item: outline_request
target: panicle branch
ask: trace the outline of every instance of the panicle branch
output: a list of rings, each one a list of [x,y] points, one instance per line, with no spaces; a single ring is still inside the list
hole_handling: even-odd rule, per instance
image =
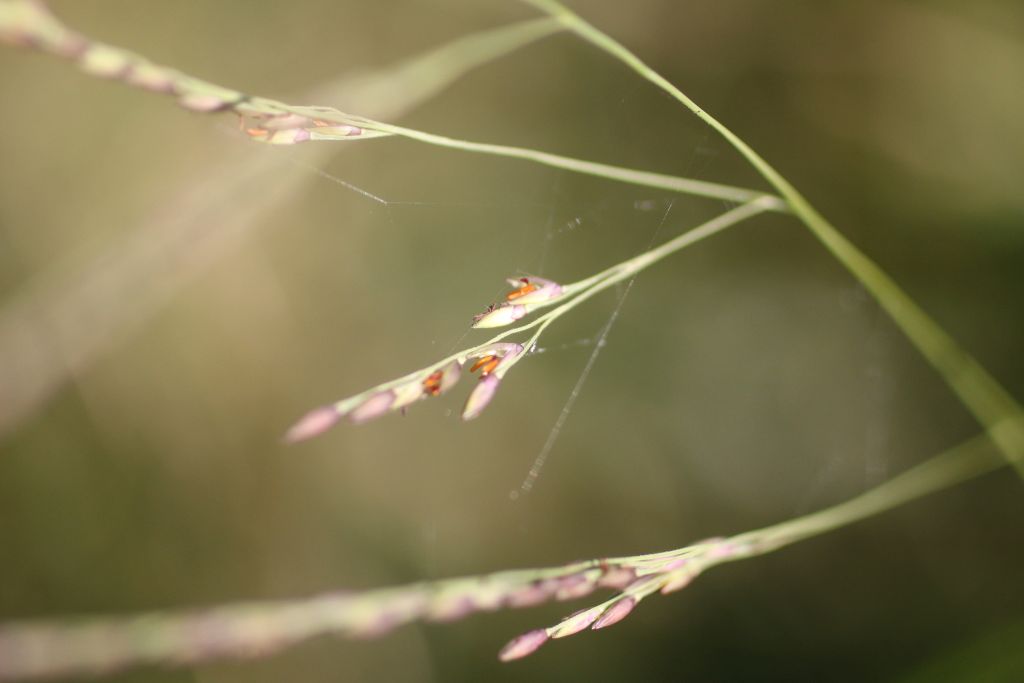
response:
[[[26,621],[0,624],[0,682],[105,672],[149,663],[178,664],[265,656],[315,636],[375,637],[416,620],[446,622],[478,613],[582,598],[600,589],[613,590],[611,597],[545,628],[534,629],[510,641],[498,654],[505,661],[526,657],[548,641],[610,626],[627,617],[644,598],[682,589],[704,571],[718,564],[755,557],[842,527],[1007,465],[986,433],[949,450],[848,501],[799,518],[725,538],[715,538],[667,552],[575,562],[555,568],[510,571],[352,593],[337,592],[305,599],[227,605],[202,611],[160,612],[122,617]]]
[[[635,603],[666,583],[661,577],[677,571],[688,558],[710,557],[718,540],[656,555],[575,562],[561,567],[511,571],[354,593],[335,592],[300,600],[235,604],[199,611],[155,613],[119,618],[16,622],[0,625],[0,681],[26,680],[63,675],[107,672],[143,664],[165,663],[178,665],[204,661],[262,657],[321,634],[360,638],[377,637],[412,621],[450,622],[477,613],[581,598],[601,588],[620,591],[619,595],[588,611],[587,623],[579,626],[585,619],[577,615],[546,631],[543,639],[563,637],[584,627],[602,628],[624,617]],[[501,659],[521,658],[540,645],[538,641],[531,650],[521,641],[517,647],[506,646]]]
[[[204,113],[231,111],[240,117],[241,128],[254,140],[274,144],[292,144],[309,140],[333,140],[362,139],[391,135],[387,132],[364,127],[364,120],[329,107],[294,106],[272,99],[253,96],[195,78],[169,67],[158,65],[131,51],[92,40],[66,26],[56,18],[40,0],[0,0],[0,41],[41,50],[72,61],[84,72],[93,76],[114,80],[149,91],[173,96],[181,106],[192,111]]]
[[[323,433],[347,417],[350,422],[359,424],[395,411],[403,411],[415,402],[440,395],[455,385],[468,362],[468,373],[478,373],[479,381],[471,392],[462,413],[464,421],[476,418],[492,400],[505,374],[534,348],[541,335],[550,324],[593,296],[653,265],[665,257],[770,208],[770,201],[760,198],[725,212],[713,219],[661,245],[582,280],[566,285],[534,276],[508,279],[513,288],[500,303],[491,305],[473,319],[473,327],[490,328],[507,325],[543,308],[554,307],[527,323],[499,334],[482,344],[464,349],[419,370],[378,385],[348,398],[311,410],[287,431],[285,441],[291,443],[308,439]],[[504,340],[531,330],[533,334],[517,343]]]

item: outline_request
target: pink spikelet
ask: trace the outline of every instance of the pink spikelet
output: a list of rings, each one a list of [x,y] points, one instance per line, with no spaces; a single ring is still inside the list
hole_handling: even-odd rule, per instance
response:
[[[536,629],[523,634],[515,638],[504,646],[500,651],[498,657],[500,661],[507,662],[525,657],[533,653],[542,645],[550,639],[545,629]]]

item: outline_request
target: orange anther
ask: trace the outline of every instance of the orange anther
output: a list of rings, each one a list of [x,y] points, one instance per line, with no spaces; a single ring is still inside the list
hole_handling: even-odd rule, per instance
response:
[[[521,278],[520,280],[523,284],[517,289],[506,294],[506,301],[512,301],[525,295],[537,290],[539,288],[526,278]]]
[[[479,358],[470,368],[470,372],[474,372],[484,365],[488,363],[496,357],[493,355],[488,355]]]
[[[481,369],[481,377],[486,376],[495,370],[500,361],[498,357],[494,355],[489,355],[479,358],[471,367],[469,372],[474,372],[479,369]]]
[[[436,396],[440,394],[441,388],[441,382],[443,375],[442,371],[438,370],[433,373],[423,380],[423,386],[424,392],[431,396]]]

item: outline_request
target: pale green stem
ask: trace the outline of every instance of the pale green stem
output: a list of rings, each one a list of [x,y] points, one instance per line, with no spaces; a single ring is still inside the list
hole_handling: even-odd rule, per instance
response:
[[[761,197],[722,214],[653,249],[620,263],[585,281],[589,283],[595,281],[579,294],[516,331],[539,325],[527,344],[528,349],[553,321],[595,295],[617,284],[633,277],[643,270],[666,257],[710,236],[714,235],[742,221],[769,210],[772,197]],[[522,357],[505,366],[506,370]]]
[[[840,233],[778,172],[740,138],[624,46],[554,0],[523,0],[560,20],[572,32],[616,58],[680,102],[729,142],[780,194],[790,209],[875,298],[932,366],[936,369],[968,409],[986,429],[1005,456],[1017,467],[1020,474],[1024,477],[1024,412],[1012,396],[974,359],[967,353],[939,326],[879,267]]]
[[[764,198],[766,210],[788,212],[788,206],[778,198],[760,191],[681,177],[621,167],[558,155],[538,150],[462,140],[375,121],[364,120],[364,127],[405,137],[426,143],[465,151],[526,160],[552,167],[626,183],[720,200],[741,203]]]
[[[921,463],[886,482],[840,504],[778,524],[720,539],[714,539],[676,550],[639,556],[629,556],[606,559],[607,564],[632,566],[639,568],[638,575],[658,574],[662,584],[672,580],[672,573],[687,572],[694,576],[715,565],[747,559],[769,553],[795,543],[834,531],[1006,466],[1007,462],[989,435],[982,433]],[[680,558],[687,558],[688,564],[679,570],[666,569]]]
[[[942,453],[874,488],[841,504],[789,521],[731,537],[730,541],[739,544],[750,544],[756,550],[755,554],[761,554],[807,538],[819,535],[887,511],[911,501],[953,486],[997,469],[1006,464],[988,434],[982,434]]]

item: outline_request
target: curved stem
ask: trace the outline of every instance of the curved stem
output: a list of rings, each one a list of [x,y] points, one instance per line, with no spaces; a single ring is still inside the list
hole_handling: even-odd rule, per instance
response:
[[[921,464],[841,504],[792,520],[732,537],[733,542],[751,544],[762,552],[767,552],[804,539],[819,535],[890,510],[911,501],[958,484],[997,469],[1006,464],[993,445],[993,440],[986,434],[982,434],[927,460]]]
[[[1016,401],[978,362],[965,351],[906,294],[887,274],[829,223],[783,176],[741,139],[623,45],[584,20],[555,0],[523,0],[561,21],[573,33],[614,57],[681,103],[724,138],[777,190],[792,212],[822,243],[831,254],[867,289],[992,437],[1004,455],[1024,477],[1024,412]]]

